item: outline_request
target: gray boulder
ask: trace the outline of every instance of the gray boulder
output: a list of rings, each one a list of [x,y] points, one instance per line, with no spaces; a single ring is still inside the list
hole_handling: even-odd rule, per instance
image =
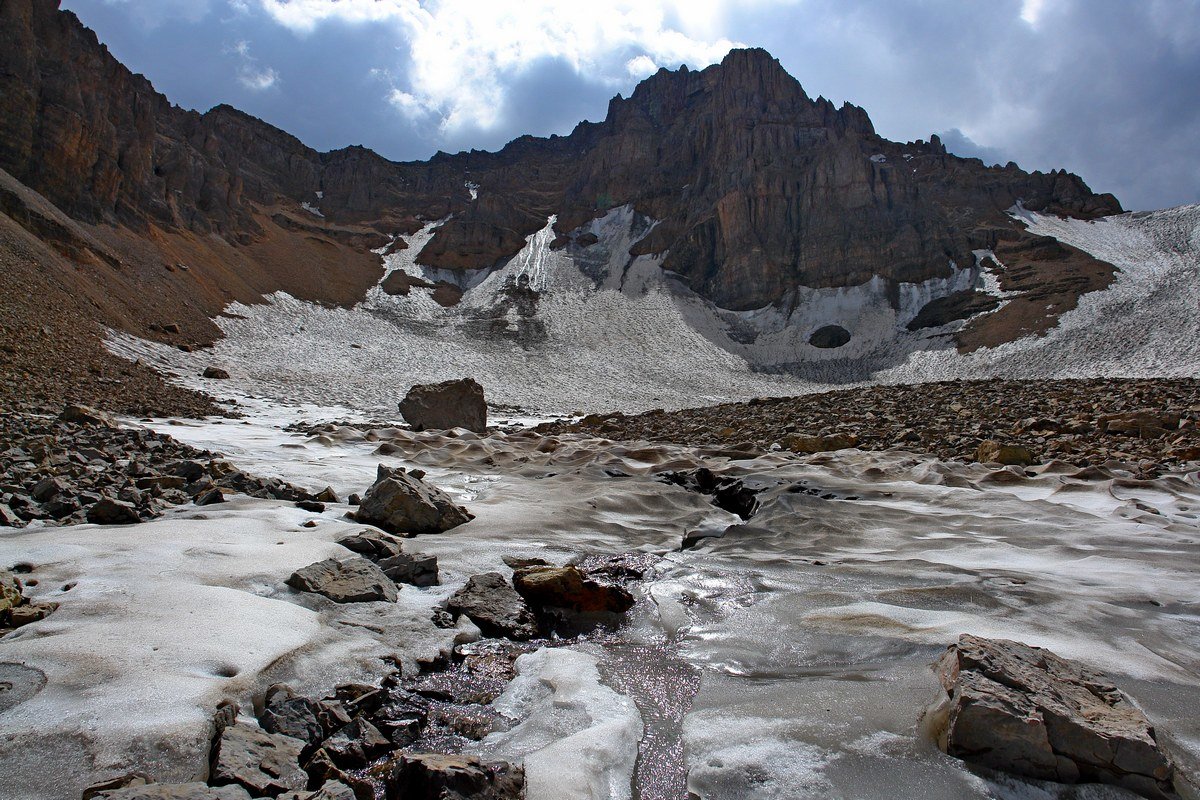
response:
[[[387,576],[397,583],[404,583],[416,586],[433,586],[439,583],[437,558],[433,555],[400,553],[377,562],[379,566]]]
[[[948,754],[996,769],[1039,779],[1068,783],[1087,782],[1115,784],[1155,800],[1174,798],[1172,764],[1156,743],[1154,729],[1143,713],[1103,676],[1066,661],[1047,650],[1005,640],[990,640],[964,634],[934,666],[945,693],[932,713],[940,747]]]
[[[474,756],[433,754],[401,754],[387,765],[384,782],[386,800],[520,800],[524,797],[525,775],[522,767],[505,762],[485,762]]]
[[[439,489],[421,480],[422,475],[407,472],[404,468],[390,468],[379,464],[376,482],[368,489],[355,515],[358,521],[375,525],[391,533],[440,533],[469,521],[473,516],[463,508],[456,505],[448,495]]]
[[[524,640],[532,638],[538,634],[536,618],[524,599],[512,588],[500,573],[491,572],[471,577],[466,584],[447,600],[447,609],[456,614],[466,614],[486,636]]]
[[[486,432],[487,408],[482,386],[471,378],[439,383],[413,386],[399,405],[399,410],[406,421],[416,430],[441,430],[459,427],[480,433]]]
[[[344,561],[329,559],[309,565],[293,573],[286,581],[288,585],[300,591],[315,592],[339,603],[381,601],[395,602],[398,596],[395,584],[374,563],[359,557],[353,557]]]
[[[268,733],[260,728],[243,722],[237,722],[225,727],[214,742],[210,781],[217,785],[237,784],[250,791],[253,797],[276,796],[286,791],[302,789],[307,785],[308,775],[298,764],[305,742],[286,736]]]

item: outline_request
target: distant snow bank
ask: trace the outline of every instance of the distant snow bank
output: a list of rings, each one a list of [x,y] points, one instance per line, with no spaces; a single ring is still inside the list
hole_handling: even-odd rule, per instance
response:
[[[621,206],[586,227],[598,242],[551,250],[553,218],[529,239],[525,248],[498,270],[459,272],[423,268],[414,261],[439,222],[407,238],[409,247],[385,257],[386,276],[399,270],[428,282],[451,282],[464,291],[461,302],[447,309],[433,300],[431,290],[414,286],[407,295],[388,295],[377,285],[352,309],[326,308],[278,292],[257,305],[232,304],[217,322],[226,336],[211,350],[189,354],[115,333],[109,345],[116,353],[149,361],[199,387],[202,368],[215,362],[231,371],[230,389],[277,400],[389,412],[411,384],[471,376],[484,384],[490,401],[547,413],[691,407],[764,395],[798,394],[855,383],[893,383],[976,377],[1182,376],[1200,372],[1200,205],[1085,222],[1017,211],[1033,233],[1053,236],[1116,265],[1121,270],[1111,288],[1088,295],[1047,334],[960,356],[948,339],[960,323],[910,333],[905,327],[927,301],[971,287],[1002,296],[982,252],[965,270],[953,264],[950,278],[898,286],[896,301],[880,280],[838,289],[798,288],[788,307],[734,313],[712,307],[649,256],[629,257],[629,247],[655,223]],[[813,331],[833,323],[853,332],[845,347],[823,350],[807,342]]]

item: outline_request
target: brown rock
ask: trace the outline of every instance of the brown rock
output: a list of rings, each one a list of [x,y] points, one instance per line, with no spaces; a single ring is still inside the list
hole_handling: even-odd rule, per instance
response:
[[[1154,729],[1144,715],[1103,677],[1044,650],[1008,640],[989,640],[964,634],[934,666],[946,695],[932,714],[941,748],[951,755],[998,769],[1040,779],[1067,783],[1096,782],[1115,784],[1156,800],[1174,798],[1172,764],[1156,743]]]
[[[976,460],[981,463],[998,463],[1006,465],[1019,465],[1023,466],[1035,463],[1035,459],[1027,448],[1014,445],[1004,445],[994,440],[985,440],[979,444],[976,454]]]
[[[486,432],[487,408],[482,386],[472,379],[467,378],[435,384],[413,386],[399,405],[400,412],[415,430],[463,428],[480,433]]]
[[[785,448],[797,453],[806,454],[834,451],[857,447],[858,439],[855,435],[841,434],[819,436],[790,435],[784,438],[782,443]]]
[[[209,379],[228,379],[230,376],[227,370],[214,366],[208,366],[203,372],[202,377]]]
[[[558,607],[586,613],[604,612],[622,613],[633,606],[635,600],[630,593],[619,586],[602,584],[587,577],[575,566],[570,565],[565,567],[550,567],[530,566],[514,571],[513,584],[517,592],[534,607]]]
[[[524,796],[524,769],[506,762],[485,762],[474,756],[412,753],[400,755],[376,772],[383,774],[386,800],[506,800],[521,800]]]
[[[535,637],[538,631],[535,617],[523,598],[512,588],[501,574],[493,572],[471,577],[464,586],[455,592],[447,601],[447,609],[456,614],[466,614],[486,636],[505,637],[516,640],[525,640]]]

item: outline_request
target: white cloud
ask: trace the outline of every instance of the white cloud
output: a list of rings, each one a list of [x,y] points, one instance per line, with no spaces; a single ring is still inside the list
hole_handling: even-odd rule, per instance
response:
[[[552,0],[505,2],[481,0],[434,0],[423,6],[415,0],[258,0],[274,20],[302,35],[327,22],[391,24],[407,45],[409,64],[404,85],[395,87],[388,99],[408,117],[437,120],[443,133],[472,128],[490,129],[502,123],[507,83],[539,60],[558,59],[591,81],[617,87],[627,86],[630,76],[643,77],[661,67],[683,63],[700,68],[720,60],[737,43],[713,34],[729,3],[715,0],[700,3],[617,0],[566,4]]]
[[[267,90],[275,86],[279,80],[279,76],[276,70],[270,67],[260,67],[257,60],[251,53],[250,43],[246,40],[238,40],[226,48],[226,52],[230,53],[236,56],[239,63],[237,70],[237,80],[244,88],[258,92]]]
[[[1020,15],[1022,20],[1032,26],[1036,26],[1044,13],[1047,2],[1047,0],[1022,0],[1022,5]]]

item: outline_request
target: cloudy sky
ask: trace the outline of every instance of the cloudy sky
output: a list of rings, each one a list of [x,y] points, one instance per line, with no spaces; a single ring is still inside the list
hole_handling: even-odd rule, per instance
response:
[[[738,46],[764,46],[814,95],[864,106],[883,136],[907,141],[938,132],[953,151],[1002,163],[1012,159],[1026,169],[1066,168],[1082,175],[1095,191],[1113,191],[1128,209],[1146,209],[1200,201],[1200,0],[674,0],[519,0],[62,0],[127,64],[180,105],[201,110],[226,102],[275,124],[321,150],[360,143],[396,160],[425,159],[438,150],[495,149],[519,134],[567,134],[580,119],[601,120],[610,97],[624,93],[660,66],[704,67]]]

